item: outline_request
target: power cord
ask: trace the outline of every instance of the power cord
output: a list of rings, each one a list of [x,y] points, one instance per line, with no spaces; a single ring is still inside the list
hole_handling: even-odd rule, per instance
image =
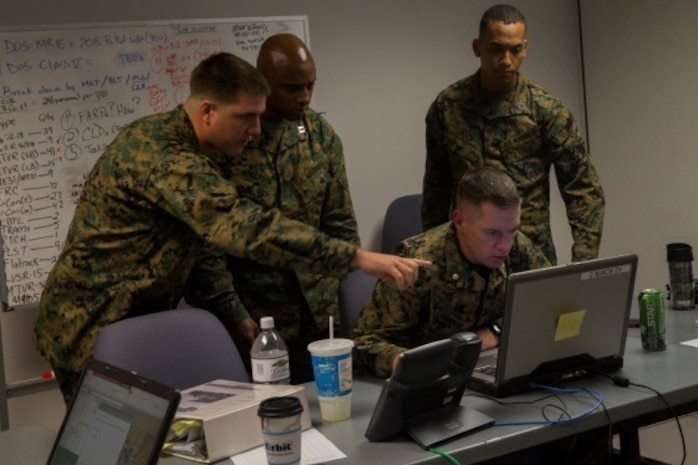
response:
[[[548,399],[553,398],[557,399],[566,409],[566,405],[563,399],[557,394],[547,394],[543,396],[526,401],[504,401],[499,398],[473,392],[466,392],[465,396],[469,396],[482,398],[487,399],[498,404],[503,406],[516,405],[530,405],[537,404],[543,401]]]
[[[543,425],[570,424],[574,425],[574,421],[591,413],[601,406],[608,421],[607,433],[605,438],[606,446],[607,464],[613,464],[612,448],[612,422],[608,411],[603,401],[603,393],[586,388],[569,388],[553,387],[542,385],[536,385],[535,387],[548,390],[552,393],[544,395],[528,401],[503,401],[493,397],[468,392],[468,395],[490,399],[498,404],[506,406],[513,405],[526,405],[537,404],[548,399],[554,398],[559,405],[552,403],[547,403],[541,407],[541,414],[545,420],[531,420],[519,422],[502,422],[496,423],[492,426],[514,425]],[[595,401],[595,405],[580,414],[572,416],[564,399],[564,394],[578,394],[586,393]],[[578,432],[570,436],[572,442],[565,445],[566,452],[563,460],[559,463],[568,464],[575,450]],[[558,418],[551,418],[554,414]]]
[[[523,405],[534,404],[550,398],[555,398],[563,407],[553,404],[547,404],[542,407],[542,416],[546,419],[545,424],[562,423],[561,419],[567,417],[566,422],[574,419],[567,410],[566,404],[558,392],[553,393],[528,401],[506,402],[490,396],[472,393],[467,394],[477,397],[487,398],[501,405]],[[435,448],[429,448],[428,450],[433,453],[440,456],[453,465],[462,465],[457,459],[445,451]],[[559,415],[557,420],[549,419],[545,409],[559,409]],[[584,391],[589,393],[589,389],[580,389],[573,392],[580,392]],[[529,422],[524,422],[520,424],[536,424]],[[495,425],[502,425],[505,423],[495,423]]]
[[[570,415],[566,411],[559,419],[555,420],[547,419],[544,415],[544,420],[530,420],[511,422],[495,422],[493,426],[531,425],[562,424],[567,424],[589,415],[599,408],[603,403],[603,393],[597,390],[582,388],[565,388],[543,385],[535,385],[536,388],[544,389],[557,394],[570,394],[583,393],[593,394],[592,397],[596,402],[592,407],[581,413],[574,415]],[[563,418],[565,416],[568,418]]]
[[[616,375],[612,376],[605,374],[605,376],[611,380],[615,386],[626,387],[632,386],[646,389],[656,394],[662,401],[676,422],[680,435],[682,446],[682,456],[681,465],[684,465],[687,457],[685,437],[682,428],[679,417],[663,395],[657,390],[649,386],[632,382],[628,378]]]
[[[498,398],[485,395],[473,392],[467,392],[466,396],[478,397],[487,399],[503,406],[528,405],[534,405],[553,398],[560,404],[546,403],[541,408],[541,414],[546,421],[538,421],[534,422],[530,421],[521,422],[522,425],[533,424],[551,424],[572,423],[574,420],[592,412],[600,404],[608,421],[607,434],[606,440],[607,460],[609,465],[613,463],[612,444],[613,431],[611,417],[603,401],[603,397],[600,392],[591,390],[587,388],[569,389],[554,388],[554,392],[537,397],[530,400],[522,401],[505,401]],[[584,392],[589,395],[597,404],[588,412],[572,417],[562,394],[569,393],[575,394]],[[566,451],[562,464],[568,464],[575,450],[578,432],[574,434],[570,436],[572,443],[565,446]],[[557,411],[557,419],[550,418],[552,411]],[[495,426],[505,424],[502,422],[493,424]],[[543,389],[548,386],[534,386]]]
[[[543,385],[534,386],[552,392],[552,394],[530,401],[522,402],[503,402],[488,396],[475,396],[488,398],[502,405],[533,404],[552,397],[556,398],[562,405],[546,404],[541,411],[544,420],[532,420],[516,422],[495,422],[492,426],[530,425],[543,424],[567,424],[589,415],[601,406],[608,420],[609,426],[608,440],[609,446],[609,463],[611,463],[612,423],[609,413],[603,401],[603,393],[599,390],[584,388],[565,388]],[[661,400],[676,422],[682,443],[682,456],[681,465],[685,464],[687,455],[685,438],[679,417],[663,395],[657,390],[649,386],[632,382],[626,377],[601,374],[606,377],[616,386],[627,388],[631,386],[649,390],[657,395]],[[559,394],[573,394],[582,392],[589,394],[596,402],[591,408],[577,415],[570,415],[567,410],[567,406]],[[431,448],[428,450],[442,457],[454,465],[462,465],[455,458],[446,452],[435,448]],[[545,409],[559,409],[558,419],[549,419]]]
[[[600,402],[602,407],[608,423],[607,430],[607,437],[606,441],[607,443],[606,447],[607,451],[607,457],[609,465],[613,465],[613,423],[610,414],[607,409],[604,403]],[[585,388],[581,388],[584,390],[593,398],[595,398],[593,393]],[[570,458],[568,456],[567,460]]]

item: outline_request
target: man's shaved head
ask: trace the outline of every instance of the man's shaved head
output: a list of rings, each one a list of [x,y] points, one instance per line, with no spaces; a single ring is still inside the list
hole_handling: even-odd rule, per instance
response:
[[[299,120],[310,103],[316,78],[316,70],[314,60],[307,47],[300,38],[292,34],[283,33],[271,36],[261,45],[257,60],[257,69],[263,73],[271,88],[271,94],[267,100],[267,109],[263,117],[269,120]]]

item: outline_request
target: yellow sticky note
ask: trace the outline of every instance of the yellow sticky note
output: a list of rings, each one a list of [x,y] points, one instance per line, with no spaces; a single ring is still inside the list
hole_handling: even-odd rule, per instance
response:
[[[581,328],[586,311],[584,310],[579,310],[575,311],[569,312],[560,315],[558,318],[555,333],[555,342],[577,336],[580,334]]]

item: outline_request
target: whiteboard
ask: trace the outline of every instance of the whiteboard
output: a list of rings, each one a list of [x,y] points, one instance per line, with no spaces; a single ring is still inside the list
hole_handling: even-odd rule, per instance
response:
[[[309,45],[307,16],[239,18],[55,26],[20,30],[0,29],[0,234],[2,245],[0,268],[0,300],[5,311],[24,305],[38,302],[47,275],[60,254],[83,182],[96,160],[122,127],[137,118],[153,113],[171,110],[188,96],[189,75],[194,66],[205,57],[220,51],[232,52],[254,65],[259,47],[268,36],[282,32],[294,33]]]

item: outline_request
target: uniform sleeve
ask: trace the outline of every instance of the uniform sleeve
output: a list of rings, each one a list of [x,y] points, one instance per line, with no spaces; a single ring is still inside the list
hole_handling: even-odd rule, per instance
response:
[[[420,303],[414,286],[405,291],[399,291],[394,285],[379,281],[370,300],[366,304],[360,315],[352,335],[355,344],[354,363],[357,373],[370,374],[382,377],[391,376],[393,360],[397,354],[407,349],[415,328],[418,323]]]
[[[360,247],[360,241],[358,233],[358,229],[349,188],[342,143],[339,137],[328,124],[328,144],[327,153],[330,164],[331,181],[327,184],[321,222],[321,230],[331,237],[340,239]]]
[[[518,231],[508,257],[511,269],[510,272],[528,271],[527,270],[550,267],[551,264],[545,255],[528,237]]]
[[[452,189],[450,168],[449,167],[447,150],[444,144],[444,125],[438,110],[438,99],[431,104],[426,117],[426,161],[422,192],[423,197],[422,212],[422,221],[424,230],[431,229],[450,220],[450,213],[451,201],[454,196]]]
[[[569,110],[560,105],[555,110],[547,131],[546,143],[551,154],[560,193],[566,206],[567,215],[574,241],[572,252],[572,261],[580,261],[598,257],[604,219],[605,201],[600,179],[593,165],[577,126]]]
[[[200,157],[194,154],[181,154],[172,160],[163,162],[150,178],[156,201],[163,209],[187,225],[208,244],[227,254],[252,260],[264,265],[338,277],[344,276],[350,269],[357,247],[345,241],[333,238],[306,224],[283,217],[278,209],[264,208],[248,199],[239,197],[234,184],[223,177]]]
[[[250,316],[234,290],[233,279],[226,266],[226,260],[224,254],[216,249],[209,247],[203,250],[189,276],[185,298],[188,304],[211,311],[229,328]]]

